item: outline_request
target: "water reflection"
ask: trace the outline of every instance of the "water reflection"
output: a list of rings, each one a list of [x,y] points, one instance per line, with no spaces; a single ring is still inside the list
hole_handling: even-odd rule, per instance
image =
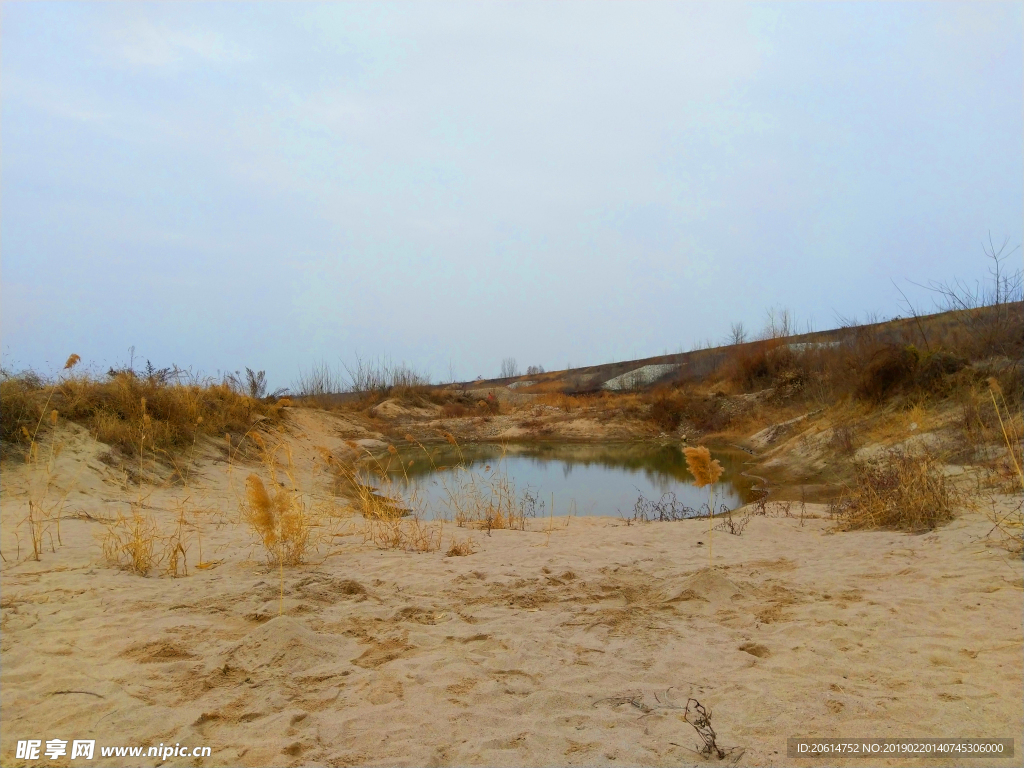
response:
[[[426,454],[420,449],[403,451],[395,463],[391,478],[400,488],[423,499],[427,510],[442,510],[453,476],[438,473],[454,473],[484,478],[503,475],[521,492],[528,492],[545,503],[545,515],[553,504],[554,515],[577,514],[610,515],[631,513],[640,494],[655,501],[668,493],[674,493],[683,504],[697,509],[708,502],[707,489],[698,489],[686,466],[682,447],[676,444],[615,444],[539,444],[517,445],[477,444],[457,447],[448,445],[430,447]],[[733,509],[749,501],[753,481],[741,474],[747,457],[743,452],[712,450],[713,455],[726,468],[722,478],[714,487],[716,508],[724,504]]]

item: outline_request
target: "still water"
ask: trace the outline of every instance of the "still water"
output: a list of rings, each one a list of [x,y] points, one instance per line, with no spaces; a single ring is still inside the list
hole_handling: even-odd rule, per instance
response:
[[[487,493],[498,487],[520,499],[536,516],[587,515],[631,516],[640,496],[655,502],[672,493],[680,504],[698,510],[708,504],[708,488],[697,488],[686,466],[682,447],[676,444],[540,444],[518,445],[477,444],[455,447],[448,445],[405,451],[392,459],[387,472],[393,487],[407,499],[416,498],[415,506],[426,517],[449,516],[453,493],[459,493],[469,483]],[[725,505],[732,510],[750,500],[753,480],[741,474],[748,456],[738,451],[711,450],[726,470],[714,488],[715,511]],[[380,488],[381,482],[367,475],[367,480]]]

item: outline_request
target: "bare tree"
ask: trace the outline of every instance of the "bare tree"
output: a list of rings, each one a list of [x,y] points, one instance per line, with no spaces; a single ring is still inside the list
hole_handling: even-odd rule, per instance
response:
[[[991,262],[988,270],[990,279],[986,282],[976,281],[972,284],[957,278],[943,282],[931,280],[927,284],[911,283],[932,292],[937,310],[945,312],[953,311],[957,322],[965,329],[978,346],[992,354],[1006,354],[1019,343],[1019,330],[1022,320],[1022,308],[1020,304],[1024,298],[1024,274],[1019,266],[1014,270],[1005,262],[1019,249],[1020,245],[1008,249],[1009,237],[996,247],[989,232],[988,243],[982,243],[983,254]]]
[[[1020,245],[1006,251],[1010,239],[1006,237],[997,250],[989,232],[987,247],[983,242],[982,247],[984,255],[992,261],[989,268],[990,282],[983,284],[977,280],[973,286],[957,278],[947,282],[929,281],[924,287],[937,295],[937,305],[943,311],[956,310],[972,310],[981,307],[993,306],[997,307],[1022,300],[1022,269],[1011,271],[1003,263],[1020,248]]]
[[[762,338],[767,339],[777,339],[792,336],[796,323],[795,319],[790,309],[784,308],[780,309],[770,308],[766,312],[766,319],[765,326],[762,332]]]
[[[520,375],[516,360],[514,357],[508,357],[503,359],[501,367],[501,378],[512,378]]]
[[[737,345],[745,343],[747,339],[747,333],[742,322],[736,322],[731,325],[728,341],[730,345]]]
[[[543,374],[545,371],[544,367],[539,365],[535,366],[528,366],[526,373],[528,375],[536,375]]]

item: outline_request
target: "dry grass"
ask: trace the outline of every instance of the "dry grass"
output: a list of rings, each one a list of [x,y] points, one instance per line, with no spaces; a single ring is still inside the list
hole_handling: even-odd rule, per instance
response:
[[[989,392],[993,408],[997,416],[1006,447],[1006,459],[998,465],[1001,472],[997,472],[1004,480],[1009,478],[1009,483],[1005,483],[1012,494],[1024,492],[1024,448],[1021,441],[1021,412],[1014,413],[1007,403],[1001,388],[995,379],[990,379],[989,384]],[[1017,503],[1008,513],[1002,514],[995,512],[994,507],[990,516],[994,531],[998,531],[1006,548],[1017,554],[1024,554],[1024,503]]]
[[[269,492],[259,476],[253,472],[246,479],[246,502],[243,506],[243,517],[259,538],[266,551],[268,561],[272,564],[296,565],[303,562],[310,542],[311,524],[305,505],[297,493],[277,488]]]
[[[146,577],[152,569],[165,563],[167,576],[176,577],[188,575],[188,553],[191,546],[192,532],[199,530],[195,523],[199,510],[193,502],[191,494],[175,501],[177,512],[175,523],[170,533],[165,533],[152,515],[143,513],[153,489],[144,494],[142,482],[145,477],[145,429],[152,421],[147,418],[143,418],[143,431],[139,438],[138,469],[139,488],[136,500],[130,504],[130,517],[119,511],[114,521],[106,522],[102,546],[105,559],[112,565]],[[188,490],[194,451],[189,454],[186,466],[182,468],[175,463],[176,475]],[[199,535],[199,555],[195,567],[202,567],[201,535]],[[140,404],[145,415],[145,400]]]
[[[518,491],[513,480],[509,478],[503,467],[502,456],[482,471],[467,469],[464,463],[455,468],[454,472],[441,480],[445,495],[446,514],[460,527],[474,527],[489,531],[495,529],[525,530],[525,522],[532,498],[527,490],[524,494]]]
[[[60,528],[62,512],[68,497],[77,480],[77,476],[61,492],[56,481],[56,461],[65,446],[57,437],[60,415],[56,409],[50,409],[44,425],[44,418],[56,388],[56,383],[51,386],[31,432],[25,423],[20,423],[26,418],[24,413],[16,414],[12,421],[19,422],[20,435],[28,442],[24,457],[30,469],[30,478],[27,503],[29,514],[15,526],[15,537],[18,543],[15,559],[21,559],[21,541],[19,532],[23,527],[27,528],[31,546],[31,557],[38,561],[42,555],[44,544],[48,541],[51,551],[55,551],[57,545],[62,544]],[[69,372],[79,361],[78,355],[70,355],[64,369]],[[45,448],[41,444],[41,440],[45,440]],[[5,401],[2,408],[8,408]]]
[[[320,452],[327,466],[335,475],[336,487],[347,493],[354,503],[354,511],[361,515],[364,523],[363,538],[381,549],[391,549],[418,552],[428,552],[441,550],[444,521],[424,522],[425,508],[423,501],[418,494],[407,492],[399,477],[408,482],[405,463],[396,447],[391,445],[385,458],[377,458],[353,442],[348,446],[362,456],[363,462],[346,463],[339,460],[324,448]]]
[[[584,405],[589,405],[594,398],[586,398],[579,396],[570,395],[559,391],[540,394],[534,402],[544,405],[555,407],[568,413],[574,413],[581,409]]]
[[[849,456],[856,452],[857,446],[857,435],[855,427],[849,423],[842,423],[834,425],[829,440],[829,446],[836,454],[844,456]]]
[[[272,565],[295,565],[303,563],[310,549],[318,543],[313,534],[320,521],[298,489],[290,452],[285,442],[268,445],[262,436],[257,434],[252,437],[260,449],[263,468],[267,483],[258,473],[251,473],[246,477],[244,497],[240,505],[242,516],[264,548],[268,562]],[[279,474],[284,474],[290,488],[279,481]],[[283,454],[285,458],[283,462],[278,458]]]
[[[244,434],[259,419],[275,424],[283,419],[283,404],[253,398],[228,382],[218,383],[177,372],[173,375],[161,371],[148,376],[128,370],[113,372],[102,379],[89,375],[73,376],[69,369],[50,383],[30,372],[0,376],[1,420],[0,437],[7,449],[17,444],[29,446],[33,438],[33,426],[41,421],[51,408],[56,408],[62,417],[87,427],[98,440],[116,447],[127,456],[135,456],[142,450],[153,452],[172,452],[184,449],[193,443],[196,433],[219,437],[226,433]]]
[[[446,553],[446,557],[459,557],[473,555],[476,551],[476,547],[473,541],[468,537],[460,541],[453,537],[449,548]]]
[[[131,504],[131,516],[125,516],[120,510],[116,520],[108,525],[102,544],[104,557],[111,564],[144,577],[165,558],[167,553],[158,551],[158,545],[164,538],[152,515],[144,515],[139,504]]]
[[[841,530],[866,529],[889,529],[909,531],[930,530],[953,519],[958,506],[964,499],[947,479],[936,456],[925,450],[914,451],[892,448],[876,461],[854,464],[854,480],[844,488],[842,497],[831,504],[830,512]]]
[[[380,549],[391,549],[424,553],[441,550],[444,521],[424,522],[415,516],[406,519],[372,519],[367,521],[364,530],[364,541],[371,542]]]
[[[719,383],[726,392],[749,392],[769,390],[775,399],[808,399],[827,406],[850,394],[875,405],[904,395],[942,398],[951,396],[962,387],[976,383],[970,365],[1000,355],[1009,360],[1019,360],[1024,352],[1024,306],[1017,300],[997,305],[862,325],[849,324],[837,330],[796,336],[780,335],[779,328],[767,325],[759,340],[723,349],[723,363],[706,381]],[[1018,366],[1000,383],[1013,392],[1021,377]]]

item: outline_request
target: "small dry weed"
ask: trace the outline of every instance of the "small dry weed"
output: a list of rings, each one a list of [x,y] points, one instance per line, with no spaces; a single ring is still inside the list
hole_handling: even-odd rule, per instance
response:
[[[451,544],[446,553],[447,557],[458,557],[472,555],[477,551],[474,543],[469,537],[460,541],[453,537]]]
[[[131,516],[126,516],[119,510],[117,519],[108,525],[102,544],[103,553],[106,560],[116,566],[145,577],[163,558],[163,554],[158,552],[157,545],[163,538],[160,530],[152,516],[143,514],[139,504],[131,504]]]

